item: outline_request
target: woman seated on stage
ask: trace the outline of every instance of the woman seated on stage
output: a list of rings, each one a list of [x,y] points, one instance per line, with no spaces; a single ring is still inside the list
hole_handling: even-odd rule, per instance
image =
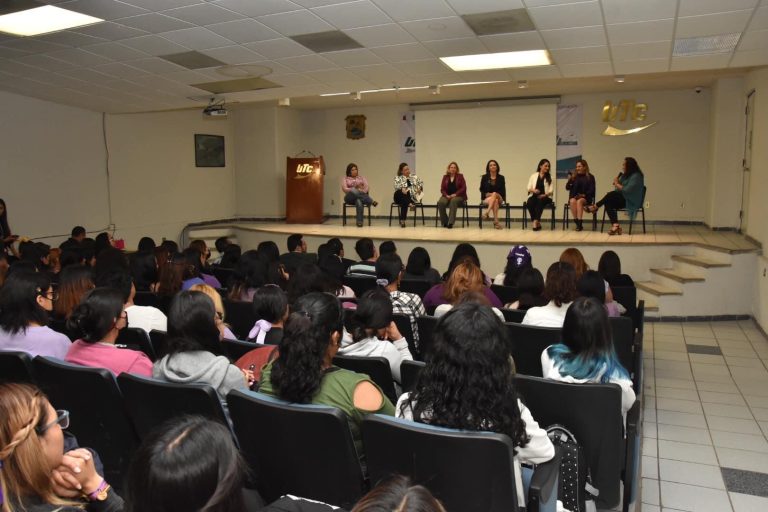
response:
[[[495,229],[503,229],[498,220],[498,214],[499,208],[506,200],[506,193],[505,180],[504,176],[500,174],[500,167],[497,161],[493,160],[487,162],[485,175],[481,179],[480,190],[482,203],[486,205],[487,209],[483,216],[484,220],[489,220],[491,212],[493,215]]]
[[[585,160],[581,159],[577,161],[575,173],[570,173],[566,184],[566,188],[569,192],[569,205],[572,216],[576,225],[576,231],[583,231],[583,215],[585,206],[593,204],[595,200],[595,178],[590,172],[588,164]]]
[[[528,189],[529,196],[526,205],[532,221],[532,228],[535,232],[541,230],[541,217],[544,210],[548,205],[552,204],[552,198],[554,191],[554,184],[550,174],[550,162],[546,159],[542,159],[539,163],[536,172],[531,175],[528,184]]]
[[[631,219],[634,219],[637,212],[642,206],[644,186],[644,176],[636,160],[631,157],[626,157],[622,165],[622,172],[613,180],[614,190],[608,193],[599,201],[593,205],[585,207],[585,211],[594,212],[600,207],[605,205],[605,210],[612,223],[612,227],[608,235],[621,235],[622,231],[618,219],[617,209],[626,209]]]
[[[356,223],[358,227],[362,227],[363,223],[364,205],[371,205],[376,206],[379,204],[369,196],[369,186],[367,181],[364,177],[359,175],[358,166],[354,163],[349,163],[346,169],[346,175],[342,182],[341,188],[345,194],[344,198],[345,204],[356,205]]]
[[[421,202],[423,195],[423,181],[415,174],[412,175],[408,164],[403,162],[398,167],[397,175],[394,180],[394,186],[395,190],[394,194],[393,201],[399,205],[399,217],[400,225],[404,228],[408,210],[409,207],[415,210],[415,205]]]
[[[440,188],[441,192],[441,196],[438,202],[438,210],[443,227],[452,228],[455,222],[456,212],[459,207],[465,204],[467,200],[467,193],[466,182],[459,170],[459,165],[455,162],[450,162],[447,168],[447,172],[443,177]],[[450,213],[445,213],[447,208]]]

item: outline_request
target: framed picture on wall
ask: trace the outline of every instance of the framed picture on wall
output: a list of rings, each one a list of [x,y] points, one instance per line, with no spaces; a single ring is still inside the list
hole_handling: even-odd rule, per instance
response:
[[[194,134],[195,156],[195,161],[196,167],[225,167],[225,141],[224,136],[216,135]]]

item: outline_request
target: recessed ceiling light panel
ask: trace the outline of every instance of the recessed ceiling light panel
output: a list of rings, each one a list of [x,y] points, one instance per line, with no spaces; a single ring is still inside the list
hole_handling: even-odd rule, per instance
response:
[[[65,30],[72,28],[103,22],[102,19],[49,5],[47,5],[0,16],[0,32],[21,36],[32,36]]]
[[[507,52],[445,57],[439,58],[454,71],[464,71],[530,67],[547,65],[551,64],[550,56],[546,50],[532,50],[528,51]]]

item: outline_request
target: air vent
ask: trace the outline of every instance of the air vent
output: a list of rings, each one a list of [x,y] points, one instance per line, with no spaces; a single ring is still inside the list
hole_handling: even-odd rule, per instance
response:
[[[463,15],[462,17],[469,26],[478,36],[522,32],[536,30],[525,8],[517,9],[484,13]]]
[[[294,41],[317,53],[321,53],[362,48],[362,45],[341,31],[329,31],[309,34],[305,34],[289,37]]]
[[[158,57],[189,69],[198,69],[223,66],[227,64],[209,56],[196,51],[190,51],[179,53],[159,56]]]
[[[685,56],[730,53],[736,46],[740,37],[740,33],[725,34],[712,36],[689,38],[679,39],[675,40],[673,52],[673,56]]]
[[[247,78],[241,79],[215,82],[211,82],[196,84],[189,84],[193,87],[211,92],[215,94],[240,92],[261,90],[282,87],[282,86],[262,78]]]

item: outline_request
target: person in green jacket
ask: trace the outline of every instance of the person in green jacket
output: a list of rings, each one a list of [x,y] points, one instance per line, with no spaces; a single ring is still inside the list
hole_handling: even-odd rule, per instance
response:
[[[618,221],[617,209],[626,209],[629,215],[633,219],[637,212],[642,206],[644,186],[644,176],[636,160],[631,157],[625,157],[622,167],[622,172],[613,180],[614,190],[608,193],[599,201],[592,205],[585,208],[589,213],[593,213],[601,206],[605,205],[606,212],[612,223],[612,227],[608,235],[622,235],[622,230]]]

